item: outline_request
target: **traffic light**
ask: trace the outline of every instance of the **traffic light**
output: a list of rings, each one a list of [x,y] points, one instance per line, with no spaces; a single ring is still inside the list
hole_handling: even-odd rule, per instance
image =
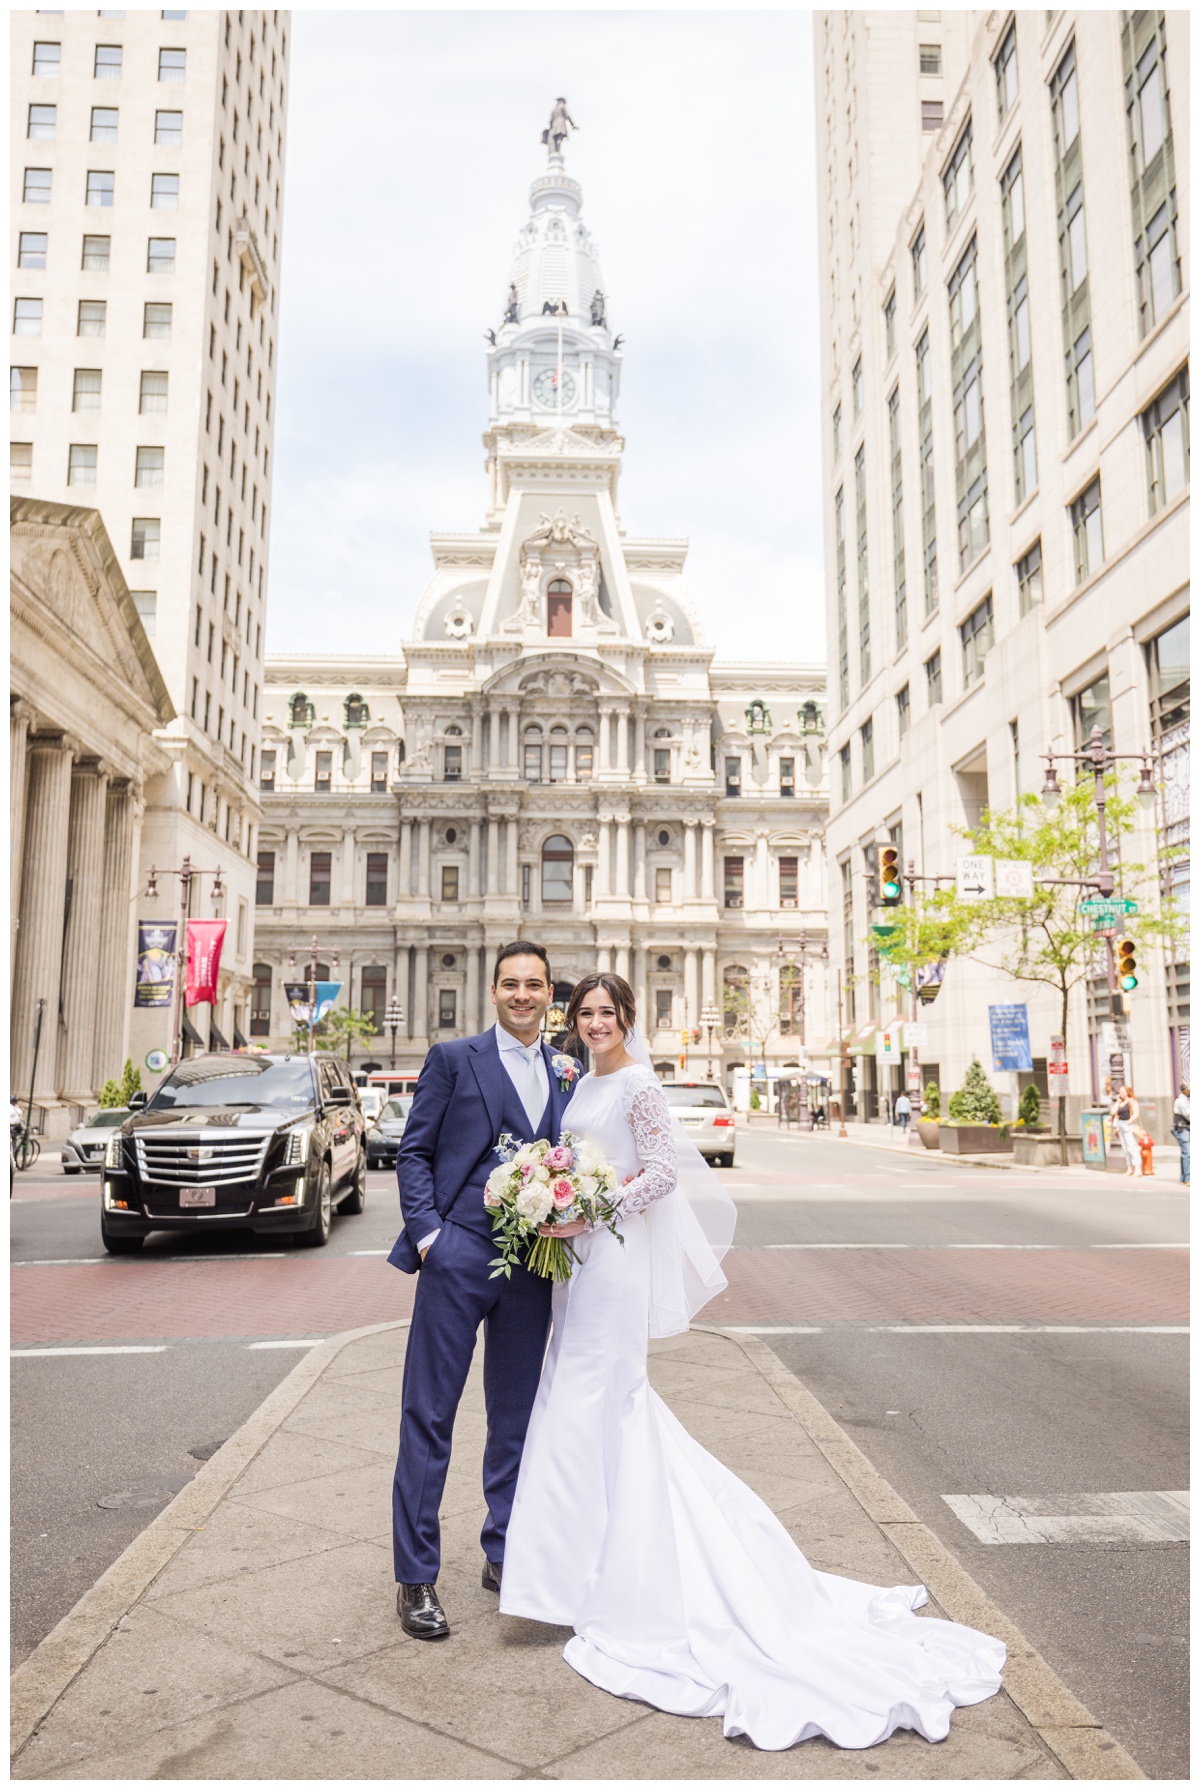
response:
[[[699,1044],[701,1036],[701,1032],[699,1027],[693,1027],[691,1033],[691,1042],[695,1045]]]
[[[1117,959],[1117,974],[1121,990],[1126,993],[1136,989],[1138,982],[1134,940],[1127,938],[1119,940],[1116,947]]]
[[[878,858],[878,906],[890,909],[901,904],[902,888],[898,847],[890,844],[880,848]]]
[[[685,1069],[687,1065],[687,1052],[691,1037],[690,1029],[684,1028],[680,1030],[680,1048],[678,1058],[678,1065],[681,1070]]]

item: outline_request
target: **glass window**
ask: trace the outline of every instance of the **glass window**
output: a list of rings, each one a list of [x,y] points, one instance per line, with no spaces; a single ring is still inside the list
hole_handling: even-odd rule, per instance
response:
[[[268,1037],[270,1032],[272,979],[272,968],[268,963],[256,962],[253,966],[254,982],[251,1003],[249,1028],[251,1037]],[[272,866],[271,875],[273,880],[273,853],[268,853]],[[264,903],[261,892],[258,898],[260,904]],[[268,895],[266,904],[270,904],[271,897]]]
[[[1079,108],[1074,43],[1072,43],[1060,63],[1051,83],[1056,134],[1060,160],[1064,160],[1079,133]]]
[[[971,613],[960,627],[963,656],[964,687],[968,687],[983,674],[986,656],[994,642],[993,607],[990,593]]]
[[[1066,202],[1067,272],[1070,292],[1075,293],[1087,277],[1087,253],[1081,182],[1074,187]]]
[[[166,413],[168,400],[168,375],[166,371],[143,371],[140,376],[139,414]]]
[[[547,636],[553,638],[566,638],[572,635],[572,587],[566,579],[553,579],[547,588]]]
[[[172,305],[168,303],[146,303],[144,307],[143,330],[143,339],[170,340],[172,331]]]
[[[366,856],[366,874],[365,905],[382,907],[387,905],[388,856],[386,852],[368,852]]]
[[[840,403],[835,409],[833,415],[833,449],[835,461],[840,455],[842,448],[842,411]]]
[[[1021,414],[1014,428],[1015,481],[1017,503],[1023,502],[1037,488],[1037,460],[1033,408],[1029,405]]]
[[[331,794],[333,755],[331,750],[322,750],[315,753],[315,793]]]
[[[930,708],[942,702],[942,679],[940,649],[925,662],[925,668],[927,683],[927,698]]]
[[[554,784],[567,781],[569,748],[565,741],[559,742],[552,740],[549,746],[549,781]]]
[[[1190,484],[1189,373],[1184,367],[1142,415],[1142,422],[1147,451],[1147,463],[1151,515],[1161,509]]]
[[[97,45],[95,49],[94,66],[94,79],[119,79],[122,71],[122,47],[114,45]]]
[[[35,76],[56,76],[60,73],[61,63],[61,43],[35,42],[33,46],[33,60],[32,71]]]
[[[661,784],[668,784],[671,779],[671,756],[669,748],[654,748],[654,782]]]
[[[1018,90],[1015,27],[1015,21],[1009,26],[994,62],[996,75],[998,115],[1001,120],[1006,117],[1016,99]]]
[[[569,839],[562,835],[552,835],[543,844],[541,856],[541,898],[543,903],[570,903],[573,893],[573,848]]]
[[[165,48],[159,50],[159,59],[158,78],[161,83],[182,83],[186,77],[186,50]]]
[[[1142,173],[1148,168],[1163,145],[1167,130],[1163,69],[1157,43],[1152,43],[1139,62],[1136,75],[1137,99],[1135,118],[1137,149]]]
[[[99,411],[101,407],[102,381],[102,373],[100,369],[76,369],[74,373],[72,407],[72,411]]]
[[[1076,340],[1067,361],[1068,373],[1068,417],[1071,437],[1079,433],[1092,419],[1095,413],[1094,372],[1089,328],[1085,328]]]
[[[90,300],[80,300],[78,308],[77,334],[81,337],[104,337],[106,333],[106,301]]]
[[[863,402],[863,372],[861,356],[856,362],[852,370],[852,393],[853,413],[856,418],[862,412]]]
[[[661,1029],[671,1028],[673,1023],[672,1010],[672,990],[659,988],[655,990],[655,1006],[656,1028]]]
[[[264,748],[260,754],[259,775],[259,785],[261,790],[271,792],[275,790],[277,756],[275,749]]]
[[[973,181],[972,144],[972,123],[969,119],[960,136],[943,175],[943,184],[946,207],[947,229],[951,228],[966,205]]]
[[[162,173],[152,175],[151,198],[151,208],[160,209],[178,209],[179,199],[179,178],[177,174]]]
[[[1099,726],[1104,744],[1111,747],[1113,743],[1111,690],[1109,677],[1106,672],[1072,700],[1076,748],[1081,749],[1087,744],[1094,726]]]
[[[309,905],[330,906],[332,856],[330,852],[315,852],[310,852],[310,874]]]
[[[86,189],[86,204],[90,207],[110,207],[114,204],[115,176],[111,171],[92,171],[87,172]]]
[[[1103,547],[1100,480],[1097,475],[1071,505],[1070,510],[1074,541],[1076,584],[1082,583],[1103,564]]]
[[[27,138],[34,140],[54,140],[56,132],[56,105],[30,105],[28,109],[27,122]]]
[[[241,1107],[258,1108],[277,1107],[299,1112],[315,1105],[313,1069],[306,1056],[291,1056],[282,1061],[240,1055],[235,1058],[199,1058],[180,1064],[160,1085],[148,1103],[148,1110],[203,1107],[222,1109]]]
[[[939,100],[922,100],[921,105],[921,122],[922,132],[927,134],[939,131],[943,123],[943,102]]]
[[[670,904],[672,897],[672,870],[668,867],[656,867],[655,874],[655,902],[661,904]]]
[[[1146,228],[1137,238],[1137,251],[1140,323],[1143,337],[1168,312],[1181,288],[1178,248],[1175,194],[1173,190],[1164,203],[1158,207]]]
[[[919,47],[919,71],[922,76],[940,76],[942,72],[942,53],[941,46],[937,44],[921,43]]]
[[[52,184],[52,170],[43,168],[26,168],[24,172],[23,199],[26,204],[49,204],[51,200]]]
[[[439,994],[439,1030],[455,1030],[457,1022],[456,1017],[457,991],[453,989],[440,989]]]
[[[843,803],[848,802],[852,794],[852,777],[851,750],[848,742],[840,749],[839,758],[841,781],[841,799]]]
[[[1019,612],[1023,617],[1037,603],[1043,600],[1043,580],[1041,544],[1040,537],[1017,563],[1015,568],[1018,584]]]
[[[155,633],[157,594],[149,591],[130,591],[137,609],[144,631],[148,637],[153,638]]]
[[[911,709],[910,704],[910,686],[906,684],[897,692],[896,700],[899,736],[902,740],[909,729]]]
[[[741,761],[739,756],[725,756],[725,796],[730,797],[736,797],[741,795]]]
[[[441,902],[446,903],[457,903],[459,898],[459,868],[455,865],[441,865]]]
[[[10,370],[10,412],[32,412],[36,410],[38,382],[38,368],[12,366]]]
[[[948,285],[950,309],[952,347],[958,347],[975,322],[977,311],[976,258],[976,241],[974,236],[954,270]]]
[[[92,107],[90,118],[90,142],[116,142],[118,138],[118,130],[119,114],[117,108],[105,107]]]
[[[462,777],[462,745],[448,745],[444,746],[444,759],[443,780],[447,782],[460,781]]]
[[[923,222],[911,244],[911,257],[913,273],[914,303],[925,290],[927,272],[927,263],[925,230]]]
[[[144,488],[157,488],[162,486],[164,479],[165,451],[162,447],[148,447],[137,447],[135,455],[135,487]]]
[[[19,236],[18,257],[18,266],[23,268],[38,269],[45,269],[47,256],[48,238],[47,233],[21,232]]]
[[[526,739],[524,746],[524,779],[530,783],[540,783],[542,779],[542,748],[540,740]]]
[[[859,728],[862,762],[862,779],[864,784],[870,781],[874,774],[873,721],[869,719]]]
[[[1012,292],[1010,301],[1013,329],[1011,345],[1014,363],[1014,376],[1020,374],[1029,363],[1031,352],[1030,322],[1027,280],[1023,275]]]
[[[1025,233],[1025,218],[1023,192],[1023,167],[1021,150],[1019,145],[1001,176],[1002,207],[1004,224],[1006,254],[1010,253],[1019,244]]]
[[[183,112],[176,110],[155,110],[155,144],[159,146],[177,147],[182,143]]]
[[[589,734],[577,734],[575,748],[575,772],[577,781],[591,780],[593,772],[594,744]]]
[[[148,241],[147,272],[152,273],[173,273],[175,269],[175,239],[164,239],[150,237]]]
[[[885,347],[886,355],[890,359],[895,350],[895,329],[896,297],[894,286],[889,294],[884,306],[885,340]]]
[[[67,480],[68,486],[95,486],[97,479],[98,448],[94,445],[70,445],[69,450],[68,475]]]
[[[782,856],[779,860],[779,904],[781,908],[796,908],[798,904],[798,858],[794,856]]]
[[[780,757],[779,765],[780,781],[780,796],[786,798],[794,798],[795,792],[795,760],[793,756]]]
[[[10,485],[15,486],[31,483],[33,443],[11,442],[10,447]]]
[[[82,268],[86,271],[108,271],[110,266],[111,237],[102,235],[85,235],[83,239],[82,260]]]
[[[729,909],[742,909],[744,904],[744,859],[740,857],[728,857],[724,858],[724,908]]]
[[[156,518],[134,518],[131,527],[131,559],[139,559],[147,561],[156,561],[160,558],[161,520]]]
[[[388,751],[377,751],[371,753],[370,778],[371,794],[386,794],[388,781]]]
[[[14,305],[14,316],[13,331],[14,335],[41,336],[43,308],[43,301],[39,298],[16,298]]]

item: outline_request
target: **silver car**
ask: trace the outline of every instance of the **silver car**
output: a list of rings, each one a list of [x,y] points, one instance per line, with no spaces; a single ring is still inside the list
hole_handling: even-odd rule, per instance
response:
[[[368,1166],[372,1168],[391,1167],[395,1165],[397,1152],[413,1097],[409,1095],[396,1095],[383,1105],[378,1117],[367,1127],[366,1142]]]
[[[129,1116],[130,1109],[126,1107],[103,1108],[68,1135],[62,1144],[61,1159],[64,1173],[75,1174],[88,1170],[99,1170],[102,1166],[104,1152],[110,1132]]]
[[[693,1142],[707,1160],[716,1166],[734,1167],[736,1118],[723,1090],[717,1083],[673,1082],[663,1084],[662,1088],[676,1128]]]

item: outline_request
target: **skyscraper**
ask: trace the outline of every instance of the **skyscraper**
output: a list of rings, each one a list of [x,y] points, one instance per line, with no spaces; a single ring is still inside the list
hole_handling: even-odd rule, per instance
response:
[[[223,911],[230,919],[218,1004],[195,1023],[224,1036],[244,1029],[250,977],[264,612],[270,519],[290,15],[276,11],[43,11],[12,14],[13,240],[11,483],[13,493],[98,509],[162,671],[177,718],[158,734],[171,768],[143,788],[142,865],[221,867],[227,894],[214,911],[210,878],[193,887],[193,914]],[[161,1016],[138,1014],[133,1033],[134,1057],[163,1042]],[[171,918],[177,885],[164,878],[153,916]]]

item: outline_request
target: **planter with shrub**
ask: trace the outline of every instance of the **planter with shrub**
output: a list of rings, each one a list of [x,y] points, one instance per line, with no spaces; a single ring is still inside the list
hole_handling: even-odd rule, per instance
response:
[[[937,1081],[930,1080],[926,1085],[923,1096],[924,1112],[917,1120],[916,1128],[923,1144],[927,1149],[939,1149],[940,1091]]]
[[[956,1154],[1009,1153],[1013,1148],[1008,1125],[1003,1124],[999,1098],[991,1087],[977,1058],[973,1058],[965,1075],[962,1088],[951,1095],[948,1107],[949,1123],[941,1124],[939,1143],[943,1151]]]

